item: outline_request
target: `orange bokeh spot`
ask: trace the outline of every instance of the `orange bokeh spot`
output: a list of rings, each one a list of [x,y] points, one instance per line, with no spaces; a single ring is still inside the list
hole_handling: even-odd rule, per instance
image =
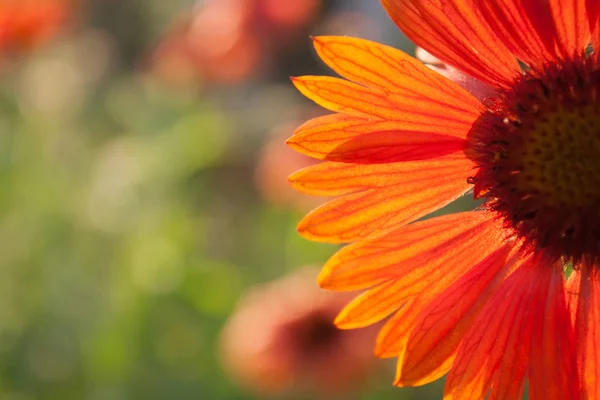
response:
[[[279,0],[260,0],[258,5],[261,9],[263,16],[272,24],[289,28],[295,28],[303,26],[311,21],[319,10],[322,2],[319,0],[289,1],[287,2]]]
[[[18,52],[30,50],[46,41],[58,33],[67,22],[73,10],[73,3],[69,0],[3,0],[0,4],[0,50],[6,52]]]

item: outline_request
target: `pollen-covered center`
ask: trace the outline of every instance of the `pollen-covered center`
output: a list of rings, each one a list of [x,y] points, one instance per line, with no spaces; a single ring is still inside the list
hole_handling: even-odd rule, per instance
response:
[[[478,166],[477,173],[469,179],[474,185],[475,198],[485,198],[485,207],[499,214],[515,237],[522,240],[528,250],[542,253],[551,259],[591,264],[600,262],[600,105],[598,98],[600,91],[600,74],[598,66],[588,59],[567,62],[560,66],[550,66],[539,72],[528,72],[511,89],[501,92],[498,97],[487,101],[488,110],[478,120],[469,135],[466,153]]]
[[[558,109],[531,123],[521,145],[514,149],[514,160],[518,162],[520,168],[515,180],[519,191],[523,193],[537,193],[543,197],[547,203],[558,206],[581,207],[591,206],[598,198],[600,186],[600,112],[594,107],[588,106],[577,110]]]

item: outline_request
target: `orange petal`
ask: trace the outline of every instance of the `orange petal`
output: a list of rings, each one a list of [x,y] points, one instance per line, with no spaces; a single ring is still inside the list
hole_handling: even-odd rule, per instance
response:
[[[484,21],[474,4],[474,0],[453,0],[441,1],[419,0],[381,0],[391,17],[405,34],[419,46],[443,61],[482,81],[492,85],[508,86],[519,73],[519,69],[517,61],[504,44]]]
[[[304,95],[319,105],[329,110],[342,113],[353,116],[365,118],[374,117],[378,118],[393,119],[396,112],[394,105],[388,97],[386,92],[382,90],[374,90],[342,79],[323,76],[301,76],[303,77],[292,78],[292,82],[297,89]]]
[[[580,280],[577,306],[576,327],[578,362],[580,366],[581,384],[584,394],[582,397],[588,399],[596,399],[600,398],[600,275],[595,271],[589,271],[587,267],[578,272],[578,271],[573,272],[574,278]]]
[[[537,305],[533,308],[531,317],[534,329],[531,357],[531,366],[529,374],[529,387],[530,399],[535,400],[558,399],[579,399],[579,379],[577,371],[575,347],[576,339],[565,295],[564,277],[561,265],[545,265],[540,272],[544,275],[538,278],[547,280],[545,293],[541,289]]]
[[[594,51],[594,56],[598,58],[600,47],[600,3],[596,0],[587,0],[586,3],[588,13],[590,30],[592,34],[591,41],[592,46]]]
[[[450,81],[445,80],[447,86],[453,85],[463,91],[463,96],[453,97],[448,95],[442,96],[441,91],[434,91],[423,85],[415,82],[412,93],[395,93],[385,89],[375,88],[370,88],[338,78],[323,76],[304,76],[291,79],[294,86],[304,95],[326,109],[352,116],[367,119],[371,118],[423,124],[423,118],[433,120],[440,126],[443,121],[452,128],[459,126],[466,128],[463,137],[467,134],[470,126],[481,114],[483,107],[477,99]],[[428,74],[436,74],[428,69]],[[407,76],[407,80],[413,79]],[[434,96],[440,94],[439,98]]]
[[[298,134],[305,131],[309,131],[313,129],[317,129],[322,126],[329,126],[335,124],[343,123],[348,120],[353,120],[354,118],[350,116],[344,114],[334,113],[313,118],[307,121],[294,130],[294,134]]]
[[[400,125],[392,121],[378,121],[356,120],[327,127],[321,126],[293,136],[287,140],[287,144],[299,152],[318,159],[343,162],[366,163],[385,163],[401,161],[413,161],[434,158],[463,150],[465,141],[452,136],[436,133],[393,129],[394,125]],[[435,125],[430,125],[429,129],[435,129]],[[339,125],[345,125],[340,130]],[[466,132],[461,129],[461,133]]]
[[[402,386],[416,386],[428,383],[437,379],[447,373],[456,354],[459,345],[485,301],[492,292],[492,281],[502,278],[506,271],[506,260],[511,247],[507,244],[491,254],[436,297],[419,315],[413,324],[414,328],[409,337],[404,358],[399,366],[397,380]]]
[[[375,353],[378,357],[383,358],[397,357],[405,350],[406,344],[410,331],[410,325],[421,310],[425,302],[421,302],[421,307],[419,307],[415,297],[411,297],[385,324],[380,331],[377,337]],[[423,296],[428,298],[426,292]]]
[[[466,192],[470,186],[466,181],[473,167],[465,158],[452,161],[423,161],[393,164],[362,165],[330,163],[303,171],[291,176],[294,186],[310,193],[329,195],[358,191],[327,203],[309,213],[298,225],[298,230],[302,236],[316,241],[339,242],[351,242],[375,234],[381,234],[422,217],[454,200]],[[447,165],[442,176],[439,167],[442,163]]]
[[[390,279],[399,279],[408,277],[414,280],[424,277],[434,269],[455,259],[455,255],[467,252],[470,246],[472,255],[466,256],[477,258],[486,247],[493,247],[495,241],[484,236],[484,241],[478,236],[496,228],[492,215],[486,212],[465,212],[430,219],[405,226],[387,234],[352,244],[345,247],[332,256],[324,266],[318,278],[321,288],[337,290],[355,290],[364,289]]]
[[[558,49],[565,58],[569,58],[574,56],[583,54],[591,39],[590,24],[586,7],[586,1],[580,0],[548,0],[553,18],[556,31],[556,35],[555,39]]]
[[[458,182],[465,181],[473,164],[461,154],[427,161],[378,164],[357,164],[326,162],[307,167],[291,175],[289,180],[295,189],[305,193],[322,196],[335,196],[373,189],[381,189],[396,186],[407,187],[415,187],[421,183],[431,185],[433,181],[437,181],[441,175],[448,181],[456,180]]]
[[[356,117],[343,114],[331,114],[310,120],[303,124],[294,131],[294,136],[301,136],[322,135],[323,140],[326,135],[342,135],[345,131],[349,139],[339,138],[341,144],[345,141],[350,140],[360,135],[372,132],[385,131],[403,131],[414,132],[435,133],[465,139],[468,133],[464,129],[469,129],[472,124],[471,120],[459,122],[454,126],[450,121],[442,119],[438,120],[425,120],[413,118],[409,121],[405,120],[375,120],[372,118]]]
[[[338,315],[335,320],[337,327],[341,329],[351,329],[363,327],[374,324],[385,318],[401,307],[406,297],[402,292],[403,287],[402,283],[395,280],[391,280],[375,287],[358,296],[343,309]]]
[[[464,122],[453,124],[446,120],[431,119],[410,121],[375,120],[346,116],[342,114],[317,118],[306,123],[297,129],[294,135],[286,142],[294,149],[309,156],[319,159],[348,162],[387,162],[398,160],[402,161],[431,158],[462,149],[464,145],[464,140],[471,124]]]
[[[380,89],[411,98],[425,98],[433,102],[444,105],[452,109],[465,110],[476,109],[480,107],[477,100],[458,85],[433,72],[419,61],[403,52],[392,47],[362,39],[346,37],[329,37],[324,36],[314,38],[314,46],[321,59],[330,67],[345,78],[368,87]]]
[[[496,235],[497,226],[491,225],[487,229],[478,231],[477,243],[462,243],[454,248],[455,253],[450,257],[444,257],[445,254],[438,254],[441,261],[435,260],[417,273],[412,273],[400,280],[406,285],[402,290],[407,296],[408,304],[402,308],[385,324],[377,338],[376,349],[376,354],[381,357],[398,356],[398,368],[395,384],[399,386],[405,386],[400,374],[406,353],[407,344],[411,334],[415,327],[416,320],[434,299],[439,294],[445,290],[481,260],[497,249],[500,245]],[[415,275],[419,280],[412,287],[407,285],[410,281],[415,279]]]
[[[556,56],[553,39],[555,36],[552,31],[548,32],[548,29],[553,29],[552,18],[547,2],[543,0],[507,0],[502,2],[490,1],[479,1],[478,5],[484,18],[500,39],[516,57],[530,65],[542,66],[544,62],[554,60]],[[537,27],[544,27],[546,31],[540,31]],[[531,17],[536,18],[532,21]]]
[[[569,277],[566,283],[565,288],[565,294],[571,317],[571,323],[575,324],[577,313],[578,304],[580,288],[580,279],[581,275],[577,271],[573,271]]]
[[[485,398],[488,391],[492,389],[491,398],[517,399],[522,397],[525,376],[529,365],[529,355],[532,336],[532,325],[529,316],[530,310],[537,305],[534,299],[542,286],[537,283],[543,268],[538,268],[533,260],[529,259],[519,268],[514,271],[500,286],[480,312],[463,341],[447,378],[444,399],[474,399]]]

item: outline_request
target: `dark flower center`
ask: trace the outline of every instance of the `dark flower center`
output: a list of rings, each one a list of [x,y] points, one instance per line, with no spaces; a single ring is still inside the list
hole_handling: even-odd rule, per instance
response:
[[[499,214],[516,239],[521,240],[526,249],[546,256],[552,261],[572,262],[577,266],[581,264],[599,264],[600,257],[600,69],[598,64],[590,58],[582,57],[555,65],[550,65],[539,71],[527,70],[512,89],[501,91],[497,97],[486,101],[488,109],[474,125],[469,135],[466,153],[478,166],[476,174],[469,179],[474,185],[474,197],[485,199],[485,207]]]
[[[305,319],[303,325],[298,327],[299,342],[301,343],[301,348],[310,351],[314,351],[330,344],[335,340],[339,333],[338,328],[333,323],[333,316],[326,313],[316,313]]]

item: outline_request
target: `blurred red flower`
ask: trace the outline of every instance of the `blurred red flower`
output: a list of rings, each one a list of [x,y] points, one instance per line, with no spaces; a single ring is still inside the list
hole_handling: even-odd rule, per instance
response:
[[[30,50],[45,42],[59,32],[69,20],[72,13],[74,4],[72,0],[1,0],[0,5],[0,53],[17,53]]]
[[[209,0],[180,16],[158,46],[153,56],[153,68],[165,79],[185,80],[198,75],[204,80],[220,84],[233,84],[241,82],[260,72],[265,66],[272,53],[288,45],[294,38],[304,39],[303,30],[318,13],[321,0],[305,0],[301,2],[285,2],[269,0]]]
[[[366,382],[375,365],[370,343],[376,337],[373,329],[349,331],[338,330],[332,322],[349,298],[347,294],[332,293],[320,290],[314,280],[315,270],[307,268],[273,282],[256,287],[242,297],[237,308],[231,316],[222,333],[222,358],[225,369],[243,385],[264,394],[271,394],[299,390],[311,391],[315,396],[339,395],[355,389]]]

